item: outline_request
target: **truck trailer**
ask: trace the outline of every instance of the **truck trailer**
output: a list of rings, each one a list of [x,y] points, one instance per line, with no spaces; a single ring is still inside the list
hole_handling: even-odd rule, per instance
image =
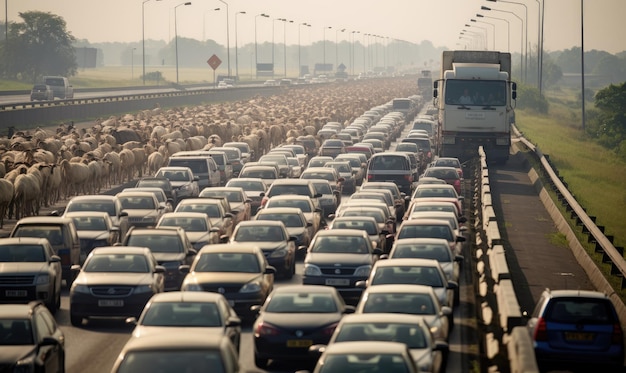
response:
[[[510,81],[511,71],[511,54],[495,51],[443,51],[440,79],[433,83],[433,101],[438,110],[437,153],[442,157],[457,157],[463,162],[475,157],[479,146],[484,146],[489,162],[505,163],[509,156],[510,138],[510,124],[514,117],[514,101],[516,97],[516,84]]]

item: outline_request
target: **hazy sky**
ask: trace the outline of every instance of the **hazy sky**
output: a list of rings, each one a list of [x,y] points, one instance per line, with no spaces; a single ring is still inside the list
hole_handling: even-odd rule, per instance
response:
[[[239,45],[255,42],[255,21],[257,42],[271,41],[273,33],[276,42],[297,45],[299,32],[301,45],[322,40],[357,40],[367,43],[368,34],[419,43],[423,40],[430,40],[434,45],[453,49],[463,47],[481,48],[486,41],[488,50],[493,48],[495,27],[495,49],[519,52],[521,45],[522,21],[528,25],[528,41],[533,48],[537,45],[538,3],[545,3],[545,50],[558,50],[581,45],[581,0],[523,0],[490,2],[485,0],[263,0],[227,0],[229,8],[230,46],[235,47],[235,13],[244,10],[246,14],[237,14],[237,40]],[[144,27],[145,38],[168,40],[174,37],[174,8],[176,8],[178,36],[199,39],[212,39],[221,44],[226,45],[226,5],[218,0],[191,0],[192,4],[186,7],[183,0],[5,0],[8,4],[8,17],[10,22],[19,21],[18,12],[33,10],[47,11],[65,18],[68,30],[77,38],[97,42],[142,42],[142,3],[145,17]],[[621,35],[626,9],[626,0],[584,0],[585,50],[598,49],[614,53],[626,50],[626,39]],[[270,14],[270,18],[254,17],[262,13]],[[491,7],[493,11],[480,11],[481,6]],[[459,37],[463,28],[468,30],[467,36]],[[524,6],[513,2],[525,4],[528,12],[527,22]],[[482,13],[486,18],[477,18],[475,13]],[[279,18],[294,22],[284,24]],[[471,22],[471,18],[488,23]],[[506,39],[510,27],[510,44]],[[307,22],[311,27],[299,26]]]

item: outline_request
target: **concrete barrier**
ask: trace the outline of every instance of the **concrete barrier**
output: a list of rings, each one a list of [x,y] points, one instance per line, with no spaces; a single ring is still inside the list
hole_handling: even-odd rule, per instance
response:
[[[537,365],[533,345],[528,330],[524,327],[514,327],[506,341],[507,352],[509,359],[510,373],[538,373],[539,369]]]
[[[497,301],[498,314],[501,328],[507,333],[512,331],[514,327],[522,325],[526,322],[522,316],[520,308],[511,279],[503,279],[498,284],[497,288],[495,290]]]
[[[511,276],[505,254],[504,247],[501,245],[495,245],[489,254],[489,261],[492,279],[497,283],[504,279],[511,279]]]

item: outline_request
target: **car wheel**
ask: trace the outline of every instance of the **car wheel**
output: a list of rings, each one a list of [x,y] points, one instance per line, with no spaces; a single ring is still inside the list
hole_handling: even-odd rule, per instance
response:
[[[265,358],[261,358],[256,355],[255,355],[254,359],[255,365],[259,368],[266,368],[268,363],[268,360],[270,359]]]
[[[290,266],[284,274],[285,279],[291,279],[293,276],[295,272],[295,259],[292,261]]]
[[[83,318],[77,315],[76,315],[70,311],[70,319],[72,326],[79,327],[82,325]]]

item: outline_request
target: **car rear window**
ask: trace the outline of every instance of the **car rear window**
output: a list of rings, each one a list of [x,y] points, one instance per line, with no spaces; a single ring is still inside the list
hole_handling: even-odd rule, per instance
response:
[[[611,304],[605,300],[599,299],[577,297],[573,298],[555,299],[550,302],[551,304],[545,315],[545,319],[552,322],[573,323],[578,323],[583,322],[587,324],[591,323],[602,324],[614,322],[614,315]]]
[[[409,165],[406,157],[402,156],[388,155],[381,155],[373,158],[370,163],[370,169],[379,170],[409,170]]]
[[[268,193],[269,198],[270,197],[278,195],[292,194],[293,195],[302,195],[311,197],[311,191],[308,185],[274,185]]]

